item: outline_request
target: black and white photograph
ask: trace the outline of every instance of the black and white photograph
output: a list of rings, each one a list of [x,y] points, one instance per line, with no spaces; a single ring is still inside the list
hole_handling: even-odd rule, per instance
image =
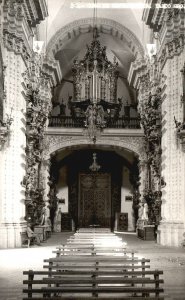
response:
[[[185,0],[0,0],[0,300],[68,300],[86,300],[90,299],[111,300],[185,300]]]

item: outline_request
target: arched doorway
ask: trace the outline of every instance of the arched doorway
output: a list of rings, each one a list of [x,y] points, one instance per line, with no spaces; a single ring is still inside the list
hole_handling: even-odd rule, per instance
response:
[[[53,224],[57,208],[56,200],[61,208],[63,218],[62,223],[61,230],[68,230],[72,229],[71,222],[74,228],[85,227],[92,225],[111,228],[113,230],[119,221],[119,214],[126,216],[126,222],[123,229],[131,231],[135,230],[137,215],[135,208],[134,195],[137,188],[139,172],[137,165],[138,161],[134,153],[124,150],[114,150],[109,147],[92,147],[83,147],[80,149],[67,149],[59,151],[51,158],[51,178],[55,185],[56,195],[55,202],[51,206],[51,218]],[[90,168],[93,162],[93,153],[96,153],[98,166],[100,167],[98,171],[92,171]]]

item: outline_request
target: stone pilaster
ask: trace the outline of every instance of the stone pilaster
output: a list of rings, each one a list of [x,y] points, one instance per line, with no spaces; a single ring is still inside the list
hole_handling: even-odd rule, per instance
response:
[[[22,75],[25,69],[25,65],[21,56],[9,51],[5,49],[6,79],[5,77],[6,93],[6,101],[4,107],[5,114],[10,114],[12,109],[12,116],[13,120],[8,139],[5,146],[2,151],[2,155],[3,157],[1,167],[1,214],[0,218],[1,222],[0,227],[0,247],[6,248],[9,247],[19,247],[21,242],[20,237],[20,232],[25,225],[24,216],[25,216],[24,193],[21,184],[22,179],[25,173],[25,160],[24,149],[26,145],[25,130],[25,119],[24,114],[26,107],[25,100],[21,93],[22,91],[22,87],[21,83]]]
[[[184,17],[185,13],[183,9],[158,9],[156,4],[156,9],[145,9],[143,13],[143,20],[153,31],[157,40],[157,53],[156,57],[157,69],[160,76],[161,102],[161,111],[162,115],[161,126],[161,150],[162,150],[160,167],[156,168],[152,165],[151,171],[155,173],[155,179],[152,183],[152,188],[157,187],[156,192],[153,196],[157,199],[156,207],[154,207],[154,213],[156,214],[162,200],[161,211],[161,221],[158,227],[157,242],[163,245],[174,246],[180,246],[183,239],[183,235],[185,222],[185,188],[184,184],[185,180],[185,159],[183,151],[183,133],[179,139],[180,134],[177,135],[177,131],[181,131],[183,123],[183,110],[182,99],[183,91],[181,73],[184,62],[185,51],[184,44]],[[141,60],[140,65],[137,61],[132,63],[129,74],[129,81],[142,92],[140,85],[142,84],[139,77],[143,76],[144,71],[147,67]],[[141,107],[144,97],[140,97],[139,102],[139,106]]]
[[[162,123],[162,175],[166,184],[162,192],[162,202],[161,213],[162,219],[158,228],[158,242],[163,245],[176,246],[180,246],[183,239],[183,235],[185,223],[185,184],[184,186],[185,178],[185,153],[182,151],[181,142],[177,135],[177,130],[174,118],[182,123],[183,119],[183,107],[181,102],[182,90],[182,80],[180,71],[184,63],[185,51],[181,49],[181,53],[179,55],[175,55],[166,61],[163,70],[166,80],[165,84],[166,86],[165,93],[162,104],[162,114],[163,118]]]

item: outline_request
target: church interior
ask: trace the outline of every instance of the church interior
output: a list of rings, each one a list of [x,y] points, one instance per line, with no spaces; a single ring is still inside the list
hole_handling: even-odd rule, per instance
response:
[[[185,119],[185,0],[83,0],[0,0],[0,254],[2,258],[0,276],[0,295],[2,300],[37,299],[170,299],[176,300],[185,299]],[[43,259],[46,264],[43,271]],[[120,278],[119,272],[125,272]]]

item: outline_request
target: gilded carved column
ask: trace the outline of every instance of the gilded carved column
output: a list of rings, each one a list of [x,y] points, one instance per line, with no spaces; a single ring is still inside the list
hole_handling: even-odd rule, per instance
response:
[[[139,168],[140,170],[140,203],[139,218],[149,225],[158,225],[161,217],[160,215],[161,197],[161,125],[161,88],[160,84],[161,76],[156,57],[154,56],[151,61],[148,59],[135,62],[132,66],[129,76],[130,80],[134,82],[134,86],[138,89],[138,108],[144,133],[144,138],[143,151],[144,159],[141,159]],[[144,205],[148,213],[143,215]]]
[[[42,178],[44,141],[44,133],[49,112],[51,108],[51,85],[50,78],[46,76],[43,71],[43,67],[42,58],[38,53],[33,53],[32,57],[30,60],[29,66],[24,75],[26,84],[26,90],[25,90],[27,102],[27,123],[26,134],[27,138],[26,155],[27,160],[26,165],[26,174],[23,181],[23,185],[25,186],[26,194],[26,219],[31,221],[35,224],[39,224],[41,218],[43,207],[45,206],[44,197],[44,188],[42,182]]]

